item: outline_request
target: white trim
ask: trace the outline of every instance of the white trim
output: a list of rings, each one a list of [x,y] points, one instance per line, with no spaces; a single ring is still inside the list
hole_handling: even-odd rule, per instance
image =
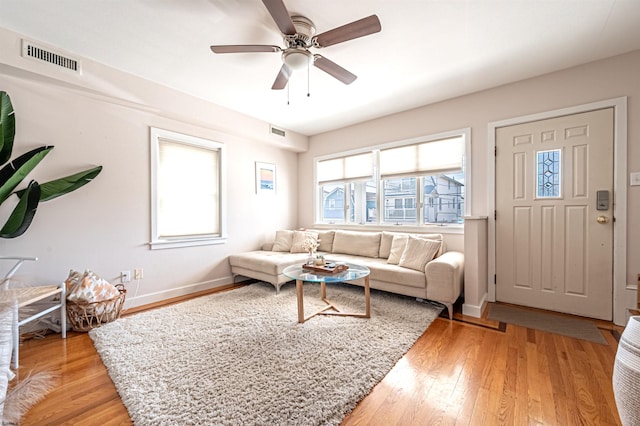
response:
[[[485,308],[487,304],[487,293],[482,298],[479,306],[467,304],[466,303],[462,305],[462,314],[465,315],[477,318],[481,318]]]
[[[150,187],[151,191],[151,240],[148,245],[152,250],[159,249],[221,244],[226,243],[226,154],[225,145],[219,142],[162,129],[150,127],[151,177]],[[159,139],[164,139],[208,149],[217,150],[219,154],[219,171],[220,175],[219,204],[220,235],[205,235],[194,237],[163,239],[158,237],[157,210],[158,196],[157,179],[159,163]]]
[[[127,297],[124,306],[124,310],[139,306],[147,305],[152,303],[159,302],[178,297],[206,290],[213,289],[227,285],[234,280],[230,276],[226,276],[218,279],[186,285],[176,288],[169,289],[132,297],[131,298]]]
[[[497,128],[591,111],[614,107],[614,216],[615,220],[614,231],[613,262],[613,322],[618,325],[624,325],[627,320],[627,303],[631,298],[625,293],[629,288],[626,283],[627,261],[627,135],[627,96],[616,98],[591,103],[488,123],[488,173],[487,204],[490,212],[495,211],[495,158],[494,154],[496,145],[495,133]],[[496,269],[495,258],[495,223],[494,216],[491,212],[489,216],[488,229],[488,301],[496,301],[494,277]]]

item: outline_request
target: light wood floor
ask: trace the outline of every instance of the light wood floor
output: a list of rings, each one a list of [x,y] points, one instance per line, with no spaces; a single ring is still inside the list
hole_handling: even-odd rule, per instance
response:
[[[440,317],[433,323],[411,349],[344,421],[344,425],[620,425],[610,382],[620,328],[608,323],[597,324],[609,345],[603,345],[510,325],[500,328],[500,324],[483,319],[475,319],[457,314],[453,321]],[[33,371],[55,371],[60,374],[60,385],[25,416],[20,425],[131,425],[128,414],[87,334],[70,332],[65,341],[57,334],[25,341],[21,346],[19,378]]]

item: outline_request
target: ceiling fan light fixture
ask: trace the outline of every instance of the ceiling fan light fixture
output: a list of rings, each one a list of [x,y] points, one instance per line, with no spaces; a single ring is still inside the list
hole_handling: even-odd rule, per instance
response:
[[[282,57],[285,64],[294,70],[299,70],[306,69],[309,65],[312,58],[312,54],[309,51],[301,49],[292,49],[284,52]]]

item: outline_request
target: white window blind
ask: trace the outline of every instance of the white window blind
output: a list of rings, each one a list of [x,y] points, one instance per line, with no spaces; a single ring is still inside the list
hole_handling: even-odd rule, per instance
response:
[[[396,177],[405,175],[428,174],[432,174],[440,172],[456,170],[461,170],[463,165],[464,141],[462,137],[452,138],[386,149],[380,151],[380,174],[382,178]]]
[[[319,161],[317,164],[317,179],[319,183],[324,183],[340,181],[355,180],[359,180],[367,178],[372,178],[373,174],[373,152],[366,153]]]
[[[219,205],[219,164],[219,151],[163,139],[159,139],[158,194],[158,216],[157,232],[159,238],[169,238],[182,236],[215,235],[220,234]]]

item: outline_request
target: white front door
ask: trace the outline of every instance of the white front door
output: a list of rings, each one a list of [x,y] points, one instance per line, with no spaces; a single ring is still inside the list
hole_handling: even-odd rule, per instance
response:
[[[589,112],[500,128],[496,130],[496,301],[516,304],[607,320],[612,320],[613,240],[613,107]]]

